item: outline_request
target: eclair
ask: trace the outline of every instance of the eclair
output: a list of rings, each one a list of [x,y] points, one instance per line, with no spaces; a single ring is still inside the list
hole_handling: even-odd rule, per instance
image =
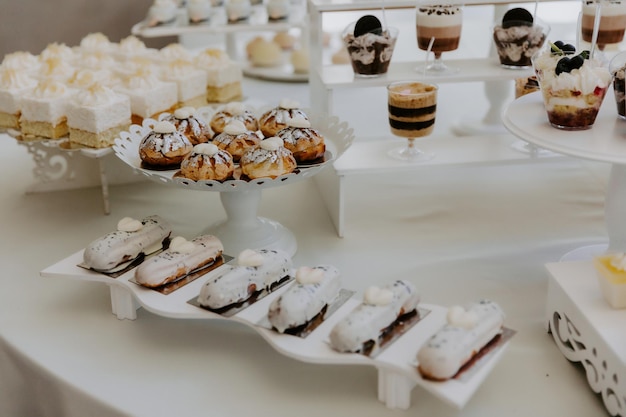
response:
[[[192,272],[214,263],[222,255],[223,249],[222,242],[216,237],[212,235],[201,235],[189,241],[182,237],[178,236],[172,240],[168,249],[142,263],[135,271],[135,281],[139,284],[146,287],[153,288],[159,287],[176,281],[186,276]]]
[[[154,215],[147,217],[141,221],[127,217],[121,219],[118,223],[116,231],[107,234],[91,242],[85,249],[83,255],[84,264],[94,270],[101,272],[113,272],[123,269],[142,254],[147,255],[162,249],[167,242],[171,232],[171,226],[159,216]]]
[[[462,366],[469,362],[473,357],[493,339],[501,333],[505,316],[499,305],[492,301],[482,300],[466,307],[456,306],[450,308],[447,315],[447,324],[434,334],[419,350],[417,354],[418,369],[424,378],[436,380],[446,380],[452,378],[458,373]]]

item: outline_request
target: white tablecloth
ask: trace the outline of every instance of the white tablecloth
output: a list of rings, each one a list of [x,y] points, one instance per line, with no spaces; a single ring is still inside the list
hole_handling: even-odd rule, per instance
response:
[[[297,362],[274,351],[254,331],[232,323],[167,319],[139,309],[137,321],[119,321],[111,314],[108,287],[99,284],[39,277],[39,271],[85,246],[90,240],[111,230],[120,217],[158,214],[170,220],[176,233],[190,237],[225,216],[217,193],[178,190],[147,182],[111,187],[111,216],[102,215],[99,188],[25,195],[24,191],[33,180],[25,173],[33,166],[30,156],[10,138],[1,137],[3,149],[0,160],[3,271],[0,298],[0,415],[5,416],[197,416],[295,416],[346,415],[373,416],[425,415],[448,416],[594,416],[606,413],[599,399],[588,387],[583,373],[561,355],[544,327],[547,274],[542,265],[581,245],[606,242],[602,211],[607,167],[562,157],[543,163],[485,167],[436,167],[404,174],[368,175],[348,177],[346,237],[338,238],[312,181],[263,191],[260,215],[278,220],[295,233],[300,248],[293,261],[297,265],[332,263],[342,270],[344,285],[360,293],[368,286],[399,278],[414,281],[427,303],[449,305],[487,297],[499,302],[507,313],[506,325],[518,332],[502,359],[461,413],[417,388],[413,391],[411,408],[405,412],[387,409],[377,398],[376,370],[369,367],[329,366]]]

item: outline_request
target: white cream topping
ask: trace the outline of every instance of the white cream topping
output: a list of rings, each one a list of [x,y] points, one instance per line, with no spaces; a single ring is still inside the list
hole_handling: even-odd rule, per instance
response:
[[[41,81],[33,91],[32,96],[36,98],[42,98],[44,99],[60,97],[64,96],[68,91],[68,89],[65,84],[62,83],[53,79],[49,79],[47,80]]]
[[[12,89],[19,89],[34,88],[37,84],[36,80],[28,76],[25,72],[15,68],[0,68],[0,88],[7,90]]]
[[[80,47],[88,49],[105,49],[110,47],[111,43],[106,35],[102,33],[90,33],[83,38],[80,42]]]
[[[187,240],[181,236],[176,236],[171,240],[169,248],[171,252],[187,254],[194,251],[196,245],[192,242]]]
[[[140,230],[144,227],[141,221],[130,217],[124,217],[118,221],[117,230],[125,232],[135,232]]]
[[[303,266],[297,269],[296,272],[295,278],[298,283],[304,285],[317,284],[321,282],[324,278],[324,272],[322,269]]]
[[[236,116],[243,115],[245,112],[245,107],[242,103],[238,102],[230,102],[224,107],[224,111],[231,114],[232,115]]]
[[[610,256],[610,265],[617,270],[622,271],[626,271],[626,254],[624,253],[617,253]]]
[[[175,110],[174,115],[175,119],[186,119],[195,115],[195,108],[188,106],[187,107],[183,107]]]
[[[4,68],[10,68],[24,70],[32,70],[37,68],[39,64],[39,59],[30,53],[25,51],[18,51],[12,53],[6,54],[3,59],[1,65]]]
[[[431,6],[419,7],[417,8],[416,21],[417,25],[428,27],[440,27],[457,26],[462,24],[462,9],[457,6],[448,6],[442,5],[440,6]],[[438,12],[443,12],[443,14],[438,14]]]
[[[291,99],[285,98],[284,98],[279,102],[279,107],[283,109],[295,109],[299,108],[300,104],[299,102]]]
[[[211,143],[202,143],[194,146],[193,151],[196,154],[200,154],[209,156],[213,156],[219,152],[219,149],[215,144]]]
[[[238,256],[237,261],[238,265],[246,267],[258,267],[264,264],[264,258],[262,254],[256,251],[249,249],[244,249]]]
[[[447,317],[447,321],[449,325],[470,330],[475,327],[478,322],[478,316],[475,311],[467,310],[461,306],[453,306],[448,309]]]
[[[135,36],[131,35],[119,41],[119,50],[126,53],[139,53],[144,52],[147,48],[144,42]]]
[[[304,117],[300,114],[297,114],[293,116],[295,117],[288,118],[286,122],[287,126],[291,127],[302,128],[310,128],[311,124],[309,120]]]
[[[275,151],[284,146],[283,140],[281,138],[277,137],[271,137],[265,139],[261,141],[260,146],[263,149],[269,151]]]
[[[153,131],[160,134],[168,134],[176,132],[176,128],[172,123],[165,121],[160,121],[155,124]]]
[[[392,302],[394,294],[390,289],[386,288],[380,288],[376,286],[372,286],[367,288],[364,294],[363,302],[369,305],[384,306],[389,304]]]
[[[79,105],[90,107],[97,107],[116,102],[119,100],[119,95],[109,88],[97,83],[86,89],[79,92],[76,96],[76,100]]]
[[[162,48],[159,52],[160,57],[167,61],[183,60],[188,61],[192,59],[191,53],[181,45],[177,43],[172,43]]]
[[[233,119],[226,125],[224,129],[224,133],[235,136],[237,135],[246,133],[248,130],[245,125],[242,121],[237,119]]]

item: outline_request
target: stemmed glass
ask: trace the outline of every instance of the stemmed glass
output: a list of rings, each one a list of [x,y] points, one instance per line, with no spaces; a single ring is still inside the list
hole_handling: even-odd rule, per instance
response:
[[[418,0],[416,11],[416,30],[418,49],[434,53],[434,60],[431,64],[426,63],[425,66],[421,66],[416,69],[420,73],[435,75],[444,75],[459,72],[458,68],[447,66],[442,60],[442,52],[457,50],[459,43],[461,34],[462,22],[462,6],[463,5],[445,0],[440,1],[434,0]]]
[[[434,153],[422,151],[415,146],[414,142],[416,138],[430,135],[434,128],[436,111],[437,93],[438,89],[437,85],[413,81],[399,81],[387,85],[388,101],[388,115],[391,133],[397,136],[407,138],[407,144],[402,147],[392,149],[387,153],[393,158],[408,162],[418,162],[428,160],[434,157]]]

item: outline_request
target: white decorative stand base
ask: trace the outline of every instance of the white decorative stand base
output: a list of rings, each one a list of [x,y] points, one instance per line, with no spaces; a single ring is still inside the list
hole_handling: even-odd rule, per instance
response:
[[[611,309],[602,296],[593,265],[590,261],[548,263],[547,268],[550,274],[546,315],[546,324],[562,354],[570,361],[580,363],[585,370],[588,384],[594,392],[600,394],[607,410],[613,416],[626,416],[626,410],[626,333],[623,329],[626,311]]]
[[[260,203],[261,195],[261,189],[250,189],[245,191],[229,192],[220,192],[220,198],[227,215],[227,219],[210,227],[206,232],[219,237],[224,246],[224,252],[229,255],[235,257],[244,249],[281,249],[287,252],[291,256],[295,255],[297,248],[296,238],[292,232],[278,222],[267,218],[257,217],[257,211]]]

